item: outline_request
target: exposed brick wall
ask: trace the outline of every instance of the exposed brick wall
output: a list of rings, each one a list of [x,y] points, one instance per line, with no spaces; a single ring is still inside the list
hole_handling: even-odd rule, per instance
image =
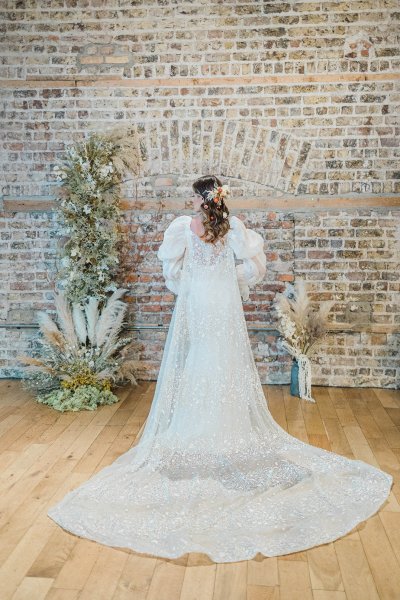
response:
[[[100,130],[122,122],[140,121],[142,143],[147,155],[146,173],[140,181],[139,191],[142,197],[151,197],[150,176],[160,173],[181,173],[183,167],[187,175],[213,170],[234,177],[247,177],[261,188],[259,194],[270,195],[274,190],[288,194],[330,195],[347,194],[398,194],[400,190],[400,173],[397,161],[400,142],[397,112],[400,87],[398,82],[357,82],[271,85],[267,84],[243,86],[240,79],[230,86],[221,81],[210,87],[186,87],[184,82],[157,87],[125,87],[117,82],[100,83],[86,89],[78,83],[68,82],[60,89],[48,87],[28,90],[21,81],[18,89],[6,89],[1,93],[7,105],[4,123],[8,132],[3,143],[4,178],[3,195],[53,195],[56,191],[51,167],[60,155],[65,143],[78,138],[87,128]],[[134,194],[128,184],[126,194]],[[364,97],[363,89],[372,93]]]
[[[276,292],[282,291],[299,276],[306,280],[315,303],[335,299],[334,320],[338,327],[352,325],[355,332],[331,332],[313,369],[315,383],[327,385],[366,385],[396,387],[399,375],[399,332],[400,313],[399,306],[400,210],[387,212],[366,209],[355,211],[327,211],[313,214],[267,211],[238,211],[237,216],[264,237],[268,264],[265,280],[252,289],[249,301],[243,305],[249,328],[275,325],[273,303]],[[5,285],[0,306],[0,322],[30,324],[35,321],[35,310],[53,310],[53,285],[57,272],[57,246],[61,241],[55,212],[39,213],[2,213],[0,221],[0,237],[3,254],[0,266]],[[120,285],[128,289],[129,321],[132,325],[162,326],[159,331],[142,329],[133,334],[141,344],[140,358],[142,362],[141,378],[156,378],[175,297],[165,286],[160,263],[155,256],[165,229],[175,215],[171,213],[154,213],[129,211],[123,214],[126,239],[118,279]],[[250,331],[250,338],[262,380],[267,383],[281,383],[288,381],[291,359],[276,347],[277,331]],[[30,336],[26,330],[9,330],[3,337],[0,371],[1,376],[20,376],[14,357],[30,348]]]
[[[180,173],[184,164],[188,175],[211,169],[237,176],[231,167],[243,167],[249,179],[289,193],[310,194],[389,194],[400,192],[400,173],[396,159],[399,147],[399,50],[398,33],[400,12],[397,0],[249,3],[135,2],[133,7],[118,1],[62,1],[40,3],[9,0],[1,14],[3,34],[1,77],[8,81],[2,94],[7,106],[4,117],[8,132],[4,143],[5,195],[51,194],[54,180],[50,169],[66,142],[89,128],[99,129],[116,121],[140,122],[149,160],[147,173]],[[252,179],[251,158],[262,167]],[[224,136],[230,134],[233,144],[224,143]]]
[[[398,293],[399,253],[396,241],[400,205],[399,130],[399,0],[359,0],[308,2],[159,2],[111,0],[46,0],[5,0],[1,13],[0,69],[2,110],[0,225],[1,277],[0,324],[32,323],[36,308],[51,309],[59,226],[51,207],[58,190],[51,170],[66,145],[90,130],[103,130],[116,124],[137,125],[145,162],[140,180],[126,182],[122,190],[127,240],[119,281],[130,286],[132,324],[168,324],[174,299],[164,286],[155,253],[167,223],[175,214],[192,209],[188,194],[193,178],[210,171],[219,175],[233,187],[232,210],[265,236],[270,268],[265,281],[253,292],[245,310],[249,326],[272,325],[271,306],[275,293],[298,276],[312,282],[315,300],[336,298],[335,322],[355,331],[330,334],[322,364],[314,366],[314,382],[336,385],[399,386],[398,346],[399,310],[395,300]],[[276,350],[276,332],[249,332],[262,380],[279,383],[288,380],[290,361]],[[0,376],[17,375],[14,357],[30,343],[32,329],[0,329]],[[142,330],[136,334],[142,343],[143,378],[156,378],[166,331]]]

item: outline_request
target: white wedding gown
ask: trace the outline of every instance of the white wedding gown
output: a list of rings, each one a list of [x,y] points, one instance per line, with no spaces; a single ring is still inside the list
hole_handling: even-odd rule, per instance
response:
[[[266,271],[266,257],[263,250],[263,237],[246,227],[238,217],[229,216],[231,227],[224,241],[219,240],[216,246],[202,241],[190,228],[191,216],[183,215],[174,219],[166,230],[158,253],[167,287],[177,295],[151,408],[141,438],[136,445],[50,508],[48,515],[66,530],[104,544],[174,559],[188,552],[204,553],[215,562],[230,562],[251,559],[259,552],[266,556],[289,554],[335,540],[375,513],[389,495],[393,479],[391,475],[360,460],[354,460],[305,443],[290,435],[275,422],[268,408],[250,345],[241,299],[248,299],[249,287],[262,280]],[[235,266],[235,256],[243,262]]]

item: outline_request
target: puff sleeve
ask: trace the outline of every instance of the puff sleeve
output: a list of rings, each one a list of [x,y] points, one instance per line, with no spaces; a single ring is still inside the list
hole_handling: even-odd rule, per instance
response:
[[[167,288],[175,294],[178,294],[184,254],[186,246],[186,234],[189,216],[185,215],[181,215],[172,221],[165,230],[163,240],[157,252],[157,256],[162,262],[163,275],[165,279],[165,284]]]
[[[246,302],[249,298],[249,287],[254,285],[262,280],[266,273],[266,256],[264,252],[264,241],[261,235],[253,230],[246,228],[244,224],[238,217],[232,216],[230,220],[231,227],[229,234],[230,245],[234,252],[236,258],[241,259],[243,263],[236,265],[237,278],[242,299]]]

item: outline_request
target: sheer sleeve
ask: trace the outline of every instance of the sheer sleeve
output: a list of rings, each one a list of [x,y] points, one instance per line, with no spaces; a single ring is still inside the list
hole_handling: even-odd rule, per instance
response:
[[[249,297],[249,287],[254,285],[262,280],[266,273],[266,256],[264,252],[264,241],[261,235],[253,230],[246,228],[244,224],[238,217],[232,216],[230,220],[231,228],[229,235],[230,244],[236,257],[243,260],[241,264],[236,265],[237,278],[241,295],[243,300],[247,301]]]
[[[186,230],[190,217],[186,215],[181,215],[172,221],[165,230],[163,240],[158,250],[157,255],[158,259],[162,261],[163,275],[165,279],[165,284],[167,288],[175,294],[178,294],[184,254],[186,246]]]

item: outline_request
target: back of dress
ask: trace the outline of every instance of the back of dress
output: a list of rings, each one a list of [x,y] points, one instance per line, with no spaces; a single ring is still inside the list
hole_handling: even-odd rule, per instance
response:
[[[187,215],[181,215],[173,220],[164,232],[164,238],[156,256],[162,261],[165,284],[175,295],[179,293],[181,280],[187,268],[192,269],[192,282],[198,278],[204,281],[211,280],[216,281],[219,274],[225,273],[225,280],[230,278],[233,284],[237,285],[244,301],[249,299],[249,288],[262,280],[266,273],[266,256],[264,250],[264,240],[260,234],[250,229],[246,228],[243,222],[235,216],[229,217],[230,229],[223,239],[213,244],[204,241],[193,232],[190,227],[192,218]],[[235,267],[234,262],[234,256],[243,262]]]
[[[272,556],[298,551],[333,540],[376,511],[389,493],[393,477],[372,466],[305,443],[289,434],[275,422],[269,410],[252,353],[240,296],[248,298],[248,286],[261,280],[266,272],[262,238],[257,232],[246,229],[239,219],[231,217],[232,228],[224,241],[214,246],[198,238],[190,228],[191,217],[181,215],[168,226],[158,253],[167,285],[177,296],[168,332],[151,408],[139,443],[69,494],[47,513],[67,530],[103,543],[172,558],[191,552],[203,552],[217,562],[232,562],[253,558],[257,552]],[[235,256],[243,261],[235,266]]]
[[[235,313],[234,306],[241,303],[236,277],[233,252],[226,240],[219,239],[215,244],[206,243],[190,230],[187,249],[183,263],[179,298],[179,302],[184,302],[188,326],[189,340],[190,345],[198,344],[198,351],[204,351],[208,358],[212,351],[217,352],[222,339],[228,339],[229,333],[232,329]]]
[[[209,435],[214,432],[216,443],[226,447],[241,434],[249,444],[249,433],[253,426],[252,419],[254,411],[248,406],[248,402],[263,405],[265,401],[250,345],[241,297],[248,298],[249,287],[265,276],[266,259],[261,235],[249,229],[236,217],[230,217],[231,228],[226,235],[213,244],[202,240],[190,227],[191,217],[185,215],[176,218],[166,230],[157,255],[163,262],[163,271],[167,287],[177,295],[168,333],[151,410],[141,440],[155,439],[160,430],[172,440],[179,440],[183,447],[187,442],[187,437],[209,446]],[[256,394],[245,394],[248,389],[257,390]],[[235,256],[243,261],[235,266]]]

